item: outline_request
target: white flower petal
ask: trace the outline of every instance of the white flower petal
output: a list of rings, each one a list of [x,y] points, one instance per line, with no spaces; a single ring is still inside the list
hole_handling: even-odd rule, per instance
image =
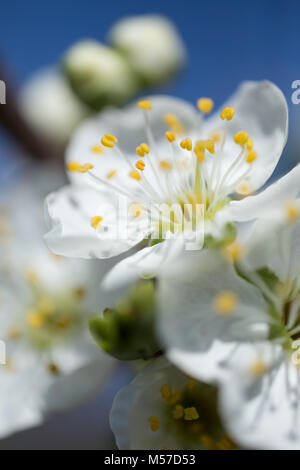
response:
[[[105,277],[102,285],[104,289],[108,289],[108,290],[128,285],[141,279],[148,279],[153,278],[158,275],[166,261],[174,258],[178,252],[182,249],[182,240],[166,240],[151,247],[144,248],[133,255],[121,261],[113,267],[113,268]]]
[[[207,354],[216,339],[231,344],[244,338],[246,329],[253,339],[266,333],[256,326],[264,320],[264,301],[258,290],[237,276],[232,265],[224,260],[219,253],[212,250],[203,250],[198,253],[186,253],[164,269],[160,277],[158,296],[159,307],[161,314],[159,318],[159,332],[167,350],[172,352],[172,361],[174,357],[173,350],[175,350],[179,368],[184,368],[184,359],[180,360],[180,354],[192,356],[194,360],[187,365],[188,371],[200,380],[207,377],[201,367],[203,357],[214,359],[214,354]],[[236,297],[237,303],[236,311],[226,314],[217,313],[214,303],[218,295],[227,292]],[[214,364],[207,367],[214,370]],[[196,363],[199,356],[199,364]]]
[[[233,138],[236,133],[240,131],[246,131],[253,140],[254,144],[254,148],[258,154],[258,159],[252,165],[249,180],[254,190],[262,186],[269,178],[272,174],[278,162],[286,142],[288,130],[288,110],[286,101],[284,96],[277,86],[268,81],[262,81],[260,82],[246,82],[241,85],[233,96],[228,99],[221,109],[226,106],[232,106],[236,109],[236,113],[227,128],[227,135],[225,147],[227,147],[228,153],[231,157],[237,155],[239,151],[238,146],[233,142]],[[223,124],[220,118],[220,110],[208,120],[203,129],[203,132],[206,136],[211,130],[222,128]]]
[[[264,361],[266,365],[272,363],[278,353],[270,344],[264,344],[260,346],[246,345],[240,347],[235,361],[232,365],[232,373],[228,375],[222,387],[220,399],[221,413],[230,433],[237,442],[244,447],[258,449],[295,450],[300,448],[300,426],[297,409],[299,405],[299,370],[290,363],[288,372],[290,389],[288,389],[286,366],[284,362],[279,362],[275,369],[270,369],[271,373],[256,377],[251,371],[251,367],[256,360]]]
[[[286,203],[296,198],[300,190],[300,165],[297,165],[296,167],[257,195],[249,196],[240,201],[231,201],[225,210],[228,211],[228,217],[236,221],[240,221],[240,222],[258,218],[272,218],[278,214],[278,211],[283,210]]]
[[[46,243],[54,253],[72,257],[89,258],[106,258],[118,255],[135,245],[144,239],[148,232],[146,227],[137,222],[128,223],[121,207],[121,217],[119,217],[117,202],[103,194],[86,187],[69,186],[49,195],[46,201],[46,216],[50,230],[45,237]],[[103,220],[101,230],[96,230],[91,225],[91,219],[95,216],[101,216]]]

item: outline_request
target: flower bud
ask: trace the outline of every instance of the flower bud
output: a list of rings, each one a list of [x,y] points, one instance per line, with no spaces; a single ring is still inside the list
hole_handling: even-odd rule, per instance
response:
[[[134,286],[130,291],[127,296],[118,303],[115,308],[107,309],[102,313],[102,316],[93,318],[90,322],[90,331],[96,343],[109,354],[121,360],[149,359],[155,356],[159,352],[160,348],[155,333],[155,291],[153,281],[142,281]]]
[[[73,89],[83,102],[95,110],[99,110],[104,106],[110,104],[119,105],[126,101],[133,96],[136,91],[136,79],[134,74],[126,60],[117,52],[110,48],[92,40],[85,40],[76,44],[67,51],[64,58],[64,69]]]
[[[181,38],[174,26],[170,21],[162,16],[149,14],[149,15],[132,16],[121,20],[114,25],[110,31],[109,36],[109,41],[114,47],[122,52],[127,58],[132,67],[144,83],[150,85],[162,82],[168,80],[177,72],[182,69],[186,61],[186,50]]]

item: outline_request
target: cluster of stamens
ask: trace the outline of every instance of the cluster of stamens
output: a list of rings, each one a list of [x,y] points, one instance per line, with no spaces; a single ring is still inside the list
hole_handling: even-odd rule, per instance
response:
[[[152,109],[152,104],[150,100],[144,98],[137,103],[144,116],[148,139],[148,143],[142,142],[136,148],[136,153],[139,158],[135,163],[121,151],[117,144],[119,140],[114,135],[106,133],[101,140],[101,148],[114,149],[126,163],[128,167],[128,176],[136,181],[140,192],[136,194],[111,182],[117,177],[117,169],[113,169],[108,172],[105,179],[93,173],[93,165],[89,163],[81,164],[75,161],[68,162],[68,171],[86,173],[97,182],[133,199],[137,196],[144,202],[173,204],[178,203],[182,205],[186,203],[204,204],[206,217],[210,218],[228,202],[228,195],[235,192],[246,195],[252,192],[251,185],[247,178],[252,164],[258,157],[257,153],[253,148],[253,141],[243,129],[235,134],[234,142],[242,148],[223,175],[220,169],[223,149],[226,138],[226,125],[222,131],[216,130],[206,139],[192,141],[190,137],[179,138],[184,134],[184,126],[175,114],[169,113],[165,114],[164,120],[169,128],[165,133],[165,137],[170,145],[169,158],[159,159],[158,151],[149,121],[149,113]],[[202,116],[209,114],[213,108],[213,101],[209,98],[200,98],[197,103],[200,112]],[[221,119],[229,123],[235,115],[235,109],[231,106],[226,106],[220,113]],[[102,226],[102,215],[98,214],[91,219],[91,226],[98,231]],[[156,181],[155,188],[147,177],[148,171],[152,172]],[[248,163],[248,168],[243,171],[244,162]],[[187,157],[182,157],[183,150]],[[163,170],[164,176],[158,172]]]
[[[156,416],[149,416],[148,421],[151,431],[156,432],[163,426],[168,427],[169,419],[175,429],[175,434],[185,440],[187,445],[190,444],[211,450],[226,450],[235,448],[235,444],[231,440],[224,432],[220,421],[215,412],[213,403],[216,398],[215,390],[211,387],[200,384],[190,377],[182,390],[172,390],[169,384],[164,384],[161,388],[161,396],[166,407],[166,411],[163,418]],[[212,413],[208,412],[211,406]]]

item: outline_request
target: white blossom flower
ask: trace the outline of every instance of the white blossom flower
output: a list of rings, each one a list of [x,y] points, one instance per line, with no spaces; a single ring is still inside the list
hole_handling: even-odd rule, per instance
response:
[[[76,126],[84,119],[88,116],[89,112],[87,108],[76,96],[72,91],[65,77],[54,67],[49,67],[37,72],[24,86],[21,90],[19,101],[22,110],[25,116],[32,126],[45,137],[59,144],[66,144]]]
[[[108,297],[100,298],[98,280],[103,275],[105,266],[80,260],[72,260],[56,256],[49,252],[42,242],[43,225],[42,220],[42,201],[45,193],[55,181],[55,173],[48,168],[44,171],[33,171],[22,180],[20,184],[1,199],[1,221],[7,229],[0,234],[0,247],[5,250],[7,255],[0,265],[0,340],[5,343],[5,364],[0,366],[0,438],[20,430],[39,424],[51,413],[77,404],[98,390],[111,373],[114,361],[96,348],[91,340],[88,328],[89,315],[107,306]]]
[[[164,80],[168,79],[184,66],[186,61],[186,51],[182,40],[173,24],[166,18],[160,15],[147,14],[147,15],[132,16],[123,18],[113,25],[109,33],[109,41],[113,46],[124,54],[135,71],[142,79],[148,83],[158,83]]]
[[[50,228],[46,241],[51,250],[58,254],[86,258],[105,258],[118,255],[150,237],[150,244],[134,255],[127,258],[116,266],[106,281],[107,286],[117,281],[126,282],[139,276],[146,277],[156,275],[165,261],[186,246],[184,241],[191,230],[187,220],[192,222],[195,239],[200,241],[197,247],[201,247],[201,234],[222,238],[227,222],[251,219],[258,217],[262,208],[261,199],[265,197],[263,192],[256,196],[249,196],[266,182],[272,173],[279,159],[287,138],[287,104],[280,90],[271,82],[248,82],[243,84],[223,108],[208,120],[203,119],[212,109],[213,101],[205,97],[198,101],[199,113],[189,104],[171,97],[155,97],[139,101],[138,107],[132,106],[123,111],[109,110],[82,126],[74,136],[67,151],[67,166],[73,184],[49,196],[47,202],[47,216]],[[199,205],[202,209],[202,217],[197,218]],[[185,214],[186,206],[192,207],[192,212]],[[120,204],[121,196],[125,202]],[[241,194],[248,197],[240,198]]]
[[[299,401],[300,397],[299,339],[300,331],[299,313],[300,309],[300,276],[299,265],[300,199],[287,199],[287,193],[278,191],[278,197],[273,197],[273,209],[256,222],[248,237],[248,242],[236,241],[221,252],[204,250],[192,259],[178,259],[177,264],[182,268],[175,273],[170,266],[160,280],[161,316],[160,327],[169,359],[179,367],[199,379],[221,382],[221,410],[232,436],[240,445],[257,448],[282,449],[300,449]],[[291,174],[268,189],[274,196],[278,188],[292,190],[284,183],[291,179]],[[291,173],[295,176],[299,171],[299,167]]]
[[[235,445],[228,435],[222,424],[218,411],[218,392],[215,387],[199,382],[185,375],[173,366],[164,357],[154,360],[139,373],[132,383],[120,390],[115,398],[111,412],[110,423],[116,438],[117,444],[121,450],[158,449],[163,450],[188,449],[211,450],[225,450],[234,449]]]

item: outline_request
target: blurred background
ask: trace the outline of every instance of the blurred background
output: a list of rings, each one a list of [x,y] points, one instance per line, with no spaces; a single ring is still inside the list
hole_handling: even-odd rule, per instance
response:
[[[299,161],[300,137],[300,106],[292,103],[292,82],[300,78],[299,33],[300,1],[253,0],[246,2],[229,0],[209,2],[203,1],[173,1],[153,0],[146,5],[136,0],[102,2],[94,0],[55,0],[43,2],[32,0],[25,2],[3,0],[1,4],[0,17],[0,78],[8,84],[12,99],[18,101],[18,96],[24,86],[40,69],[58,64],[68,48],[78,40],[93,39],[103,42],[107,42],[107,34],[113,23],[125,16],[152,13],[163,14],[174,23],[187,49],[187,63],[182,73],[172,80],[149,90],[175,95],[194,103],[201,96],[210,96],[218,106],[230,95],[241,81],[267,79],[276,83],[286,96],[290,113],[290,135],[287,147],[274,176],[284,173]],[[77,409],[53,417],[43,426],[0,441],[0,449],[31,448],[52,448],[85,449],[112,448],[114,444],[108,428],[108,414],[113,396],[121,385],[129,381],[130,371],[122,366],[98,397],[94,397],[90,402]],[[10,185],[12,180],[19,177],[24,163],[18,143],[29,138],[25,128],[20,129],[13,109],[6,115],[11,100],[7,100],[7,105],[0,107],[0,120],[5,126],[0,127],[0,186]],[[36,154],[47,154],[47,144],[38,142]],[[8,127],[15,137],[13,140],[7,131]],[[26,154],[30,158],[30,148]]]

